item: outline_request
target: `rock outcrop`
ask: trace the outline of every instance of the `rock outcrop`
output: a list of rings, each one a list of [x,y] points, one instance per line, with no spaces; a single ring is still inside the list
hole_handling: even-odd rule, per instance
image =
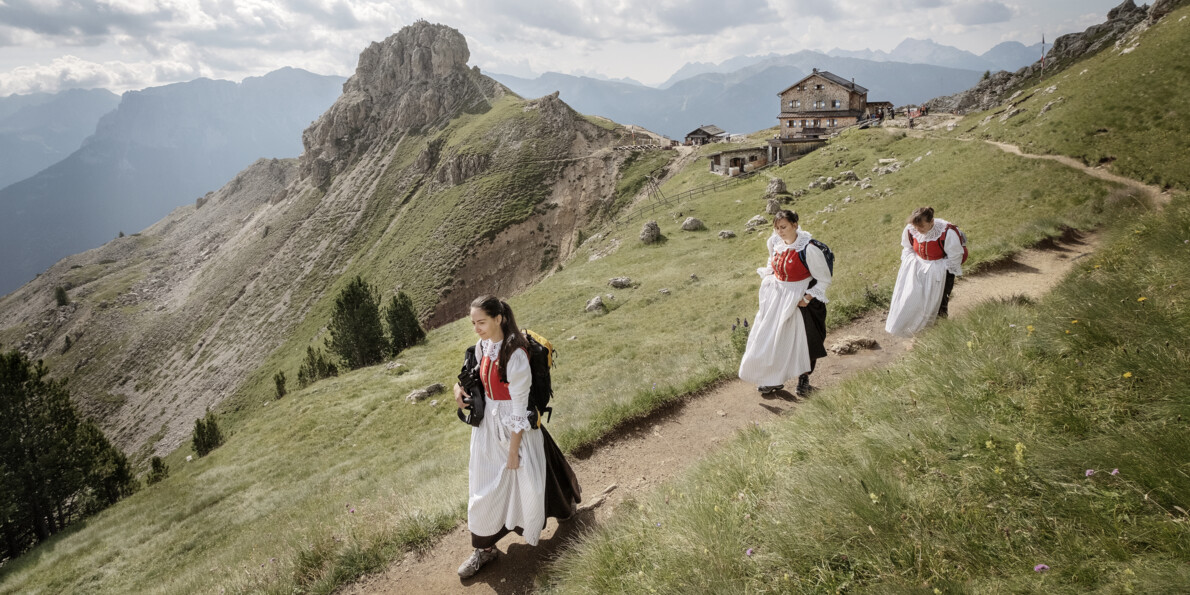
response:
[[[374,42],[361,53],[355,74],[344,84],[342,96],[330,109],[303,133],[304,152],[301,159],[301,176],[317,186],[323,185],[328,179],[351,165],[363,152],[388,135],[421,130],[444,123],[465,109],[502,93],[503,87],[479,73],[478,68],[468,69],[469,50],[464,36],[453,28],[420,21],[379,42]]]
[[[1187,0],[1169,0],[1156,2],[1151,8],[1147,6],[1138,7],[1132,0],[1126,0],[1108,12],[1106,22],[1090,27],[1081,33],[1073,33],[1061,36],[1054,41],[1053,46],[1046,54],[1045,72],[1056,72],[1083,58],[1112,45],[1139,25],[1147,26]],[[972,88],[957,94],[931,99],[922,105],[933,111],[946,111],[962,114],[990,109],[1005,102],[1007,95],[1020,87],[1025,81],[1037,79],[1041,73],[1042,67],[1040,61],[1014,72],[1000,71],[992,74]]]

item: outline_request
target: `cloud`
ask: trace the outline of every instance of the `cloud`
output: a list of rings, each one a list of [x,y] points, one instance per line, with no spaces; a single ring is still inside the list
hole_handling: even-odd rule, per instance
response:
[[[997,1],[983,1],[955,5],[950,9],[956,22],[961,25],[970,26],[1007,22],[1013,17],[1013,12],[1007,5]]]
[[[26,30],[45,36],[68,38],[65,42],[74,45],[94,45],[102,42],[104,37],[119,32],[135,35],[147,35],[160,29],[161,25],[176,17],[174,8],[155,3],[150,7],[140,8],[126,3],[79,0],[60,2],[46,2],[38,0],[4,0],[0,5],[0,23],[12,28]]]
[[[49,64],[18,67],[0,77],[0,96],[16,93],[53,92],[73,88],[102,88],[119,90],[142,87],[146,81],[157,81],[159,74],[166,74],[173,80],[186,80],[202,75],[194,66],[170,60],[155,62],[128,63],[115,61],[99,63],[90,61],[71,55],[52,60]]]

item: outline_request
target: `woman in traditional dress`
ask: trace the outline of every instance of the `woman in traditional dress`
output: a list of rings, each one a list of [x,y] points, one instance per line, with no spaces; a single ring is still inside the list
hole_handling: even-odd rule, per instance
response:
[[[484,414],[480,424],[472,429],[470,446],[468,522],[474,552],[457,570],[461,578],[470,578],[483,566],[497,557],[496,542],[511,532],[519,533],[529,545],[536,545],[548,516],[565,520],[574,514],[581,493],[574,475],[557,446],[541,424],[535,426],[527,408],[532,377],[528,353],[529,343],[518,327],[509,304],[494,297],[484,296],[472,301],[470,315],[474,330],[479,337],[475,350],[479,360],[479,375],[485,394]],[[454,391],[460,409],[465,408],[463,387],[456,383]]]
[[[885,331],[897,336],[911,337],[934,321],[936,317],[947,318],[949,297],[956,277],[962,275],[963,246],[959,231],[948,232],[949,223],[942,219],[935,219],[933,207],[923,207],[915,210],[908,220],[900,239],[903,247],[900,267],[891,301]]]
[[[831,282],[831,271],[822,250],[814,244],[810,233],[799,229],[798,216],[794,211],[781,210],[774,217],[774,234],[768,241],[769,257],[768,266],[756,269],[762,280],[759,295],[759,308],[753,323],[739,370],[739,378],[756,385],[763,395],[782,389],[785,381],[798,377],[798,394],[805,394],[811,390],[809,377],[818,358],[827,356],[824,348],[826,307],[825,293]]]

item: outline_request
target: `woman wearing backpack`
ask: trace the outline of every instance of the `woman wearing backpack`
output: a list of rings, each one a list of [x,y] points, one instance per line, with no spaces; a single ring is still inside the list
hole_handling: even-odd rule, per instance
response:
[[[947,318],[949,297],[956,277],[962,275],[961,267],[965,251],[959,230],[943,219],[935,219],[933,207],[923,207],[915,210],[908,220],[901,237],[902,251],[901,263],[891,301],[885,330],[895,336],[911,337],[934,321],[936,317]]]
[[[496,542],[511,532],[519,533],[531,545],[537,544],[547,517],[569,518],[575,511],[575,503],[579,498],[577,481],[557,446],[541,426],[534,428],[527,409],[532,377],[528,353],[529,342],[517,326],[512,310],[507,303],[491,296],[484,296],[472,301],[470,312],[473,327],[479,339],[475,349],[485,401],[482,420],[472,430],[470,445],[468,522],[474,552],[457,570],[461,578],[470,578],[483,566],[497,557]],[[465,408],[463,387],[456,383],[454,391],[459,409]]]
[[[774,215],[774,234],[768,241],[769,259],[766,267],[758,268],[757,272],[762,278],[759,296],[759,308],[750,332],[739,370],[740,379],[756,384],[763,395],[783,388],[784,382],[792,378],[798,378],[797,392],[804,395],[811,390],[809,377],[818,359],[827,355],[825,348],[826,289],[832,284],[830,266],[820,244],[812,240],[811,234],[799,229],[797,212],[782,210]]]

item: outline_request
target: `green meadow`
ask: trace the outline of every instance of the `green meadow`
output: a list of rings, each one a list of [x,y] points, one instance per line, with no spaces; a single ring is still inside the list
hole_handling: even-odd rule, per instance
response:
[[[789,199],[804,227],[837,253],[829,316],[831,328],[886,304],[897,269],[904,217],[927,204],[968,233],[973,272],[1069,228],[1109,230],[1113,243],[1041,303],[989,304],[927,333],[902,363],[817,394],[785,421],[749,432],[665,489],[642,494],[547,572],[547,588],[559,590],[755,591],[992,592],[1159,592],[1186,582],[1184,434],[1187,317],[1184,285],[1190,216],[1181,197],[1159,215],[1129,191],[1059,164],[1009,155],[984,143],[954,138],[910,138],[880,130],[851,131],[803,159],[719,191],[661,207],[654,215],[666,239],[648,246],[636,239],[644,219],[590,229],[579,251],[536,286],[509,299],[521,324],[551,338],[559,351],[553,433],[568,451],[590,444],[620,424],[735,373],[738,357],[728,342],[732,322],[753,316],[769,225],[747,232],[744,223],[764,210],[768,176],[784,178],[791,192],[852,169],[870,188],[847,184]],[[272,374],[283,369],[293,379],[306,346],[330,316],[322,303],[219,414],[227,442],[208,456],[187,462],[188,446],[167,457],[170,476],[0,567],[0,593],[202,592],[326,593],[429,543],[465,518],[468,427],[457,421],[447,393],[438,405],[405,403],[404,395],[435,382],[450,385],[473,334],[465,320],[446,324],[397,359],[401,365],[366,368],[273,399]],[[415,254],[379,223],[364,235],[375,244],[342,275],[391,282],[390,254]],[[701,158],[662,186],[668,196],[720,180]],[[1043,136],[1060,121],[1002,136],[1031,150],[1083,155]],[[644,153],[625,170],[620,196],[630,193],[663,159]],[[1186,153],[1176,137],[1155,165],[1154,180],[1176,180],[1175,156]],[[1149,32],[1131,54],[1089,60],[1159,60],[1141,53],[1151,36],[1166,35],[1183,9]],[[1115,165],[1143,147],[1146,136],[1118,134]],[[1081,122],[1107,118],[1071,95],[1062,106]],[[872,171],[880,159],[899,159],[902,169],[883,176]],[[707,231],[679,231],[689,215],[704,221]],[[607,280],[621,275],[634,279],[634,288],[612,289]],[[608,310],[587,314],[584,304],[600,294]],[[419,151],[403,148],[393,162],[411,161]],[[1161,85],[1185,84],[1172,76],[1152,76]],[[978,114],[963,121],[956,135],[980,122]],[[501,217],[528,216],[514,204]],[[457,130],[480,123],[465,115]],[[1109,84],[1091,69],[1084,79]]]

